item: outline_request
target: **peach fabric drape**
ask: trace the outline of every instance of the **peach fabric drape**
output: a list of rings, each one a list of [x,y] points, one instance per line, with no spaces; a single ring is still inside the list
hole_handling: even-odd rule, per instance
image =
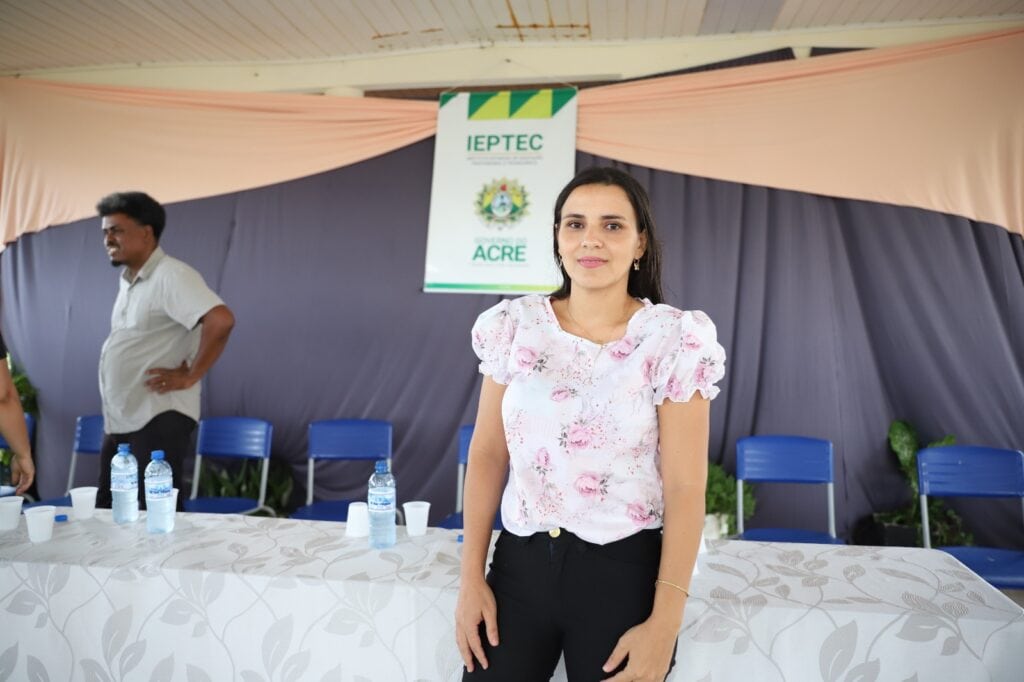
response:
[[[577,146],[580,150],[629,163],[705,177],[827,195],[926,208],[993,223],[1024,235],[1024,29],[919,44],[625,83],[580,91]],[[63,84],[3,77],[0,81],[0,230],[5,245],[24,233],[92,216],[96,199],[115,189],[144,189],[165,203],[220,194],[289,180],[364,160],[434,135],[437,103],[395,100],[161,90]]]
[[[226,193],[272,184],[359,162],[432,136],[436,128],[436,103],[367,98],[341,98],[294,95],[201,92],[72,85],[10,78],[0,79],[0,225],[5,245],[24,233],[94,215],[97,199],[114,190],[142,189],[164,203]]]
[[[1024,233],[1024,28],[934,42],[611,85],[580,92],[577,145],[581,151],[649,167],[711,178],[838,197],[925,208],[964,216]]]

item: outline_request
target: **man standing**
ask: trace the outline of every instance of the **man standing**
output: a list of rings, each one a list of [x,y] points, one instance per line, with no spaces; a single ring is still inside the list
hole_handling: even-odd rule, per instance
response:
[[[98,203],[106,249],[112,265],[123,268],[111,319],[111,331],[102,348],[99,365],[99,384],[102,401],[105,434],[101,456],[98,505],[110,507],[110,466],[118,443],[128,443],[139,461],[140,499],[142,495],[142,472],[152,450],[163,449],[172,468],[175,487],[180,487],[184,465],[200,410],[200,381],[223,351],[234,324],[234,315],[194,268],[166,254],[158,245],[167,217],[163,206],[141,191],[110,194]],[[182,508],[184,495],[179,495],[178,508]]]
[[[20,495],[30,487],[34,478],[35,470],[31,452],[29,436],[21,403],[7,364],[7,350],[1,335],[0,337],[0,433],[6,441],[13,455],[11,462],[11,481],[16,487],[16,494]]]

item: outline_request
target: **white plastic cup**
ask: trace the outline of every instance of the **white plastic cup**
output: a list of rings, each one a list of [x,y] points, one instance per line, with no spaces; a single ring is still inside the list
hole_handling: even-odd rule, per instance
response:
[[[56,507],[52,505],[45,505],[26,509],[24,513],[30,541],[34,543],[39,543],[47,541],[51,539],[52,535]]]
[[[369,533],[369,522],[368,505],[364,502],[353,502],[349,504],[346,525],[346,536],[351,537],[367,537]]]
[[[91,518],[95,512],[96,499],[98,488],[94,486],[87,486],[73,488],[69,491],[72,503],[73,513],[74,518],[78,520],[83,520]]]
[[[23,501],[24,498],[20,496],[8,496],[0,498],[0,531],[10,531],[18,528]]]
[[[405,516],[407,535],[413,537],[425,535],[427,527],[430,503],[426,501],[410,501],[403,503],[403,507]]]

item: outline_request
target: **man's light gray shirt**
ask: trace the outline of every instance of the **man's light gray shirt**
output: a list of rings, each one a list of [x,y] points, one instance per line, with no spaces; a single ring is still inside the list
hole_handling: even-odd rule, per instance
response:
[[[224,303],[207,285],[195,269],[183,262],[167,255],[159,246],[139,271],[134,281],[129,281],[126,268],[121,274],[118,294],[113,307],[110,333],[102,348],[99,365],[99,385],[102,401],[105,432],[110,433],[127,433],[139,430],[155,416],[173,409],[198,421],[200,412],[200,381],[188,389],[159,394],[146,388],[146,371],[153,368],[176,368],[184,361],[191,365],[197,352],[200,338],[199,321],[209,310]]]

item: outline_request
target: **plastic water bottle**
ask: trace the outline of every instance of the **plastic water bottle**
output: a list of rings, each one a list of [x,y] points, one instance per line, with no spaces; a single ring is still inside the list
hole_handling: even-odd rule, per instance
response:
[[[396,484],[394,476],[390,473],[387,460],[378,460],[375,466],[375,473],[370,477],[368,485],[369,537],[369,545],[375,549],[384,549],[394,546],[396,542]]]
[[[172,469],[165,459],[165,453],[161,449],[151,452],[151,460],[145,469],[144,480],[147,514],[146,518],[147,532],[152,533],[166,533],[173,530],[175,514],[173,495]]]
[[[131,452],[129,444],[122,443],[118,445],[118,450],[111,462],[111,480],[112,510],[113,520],[119,524],[133,523],[138,520],[139,515],[138,492],[138,469],[137,460]]]

